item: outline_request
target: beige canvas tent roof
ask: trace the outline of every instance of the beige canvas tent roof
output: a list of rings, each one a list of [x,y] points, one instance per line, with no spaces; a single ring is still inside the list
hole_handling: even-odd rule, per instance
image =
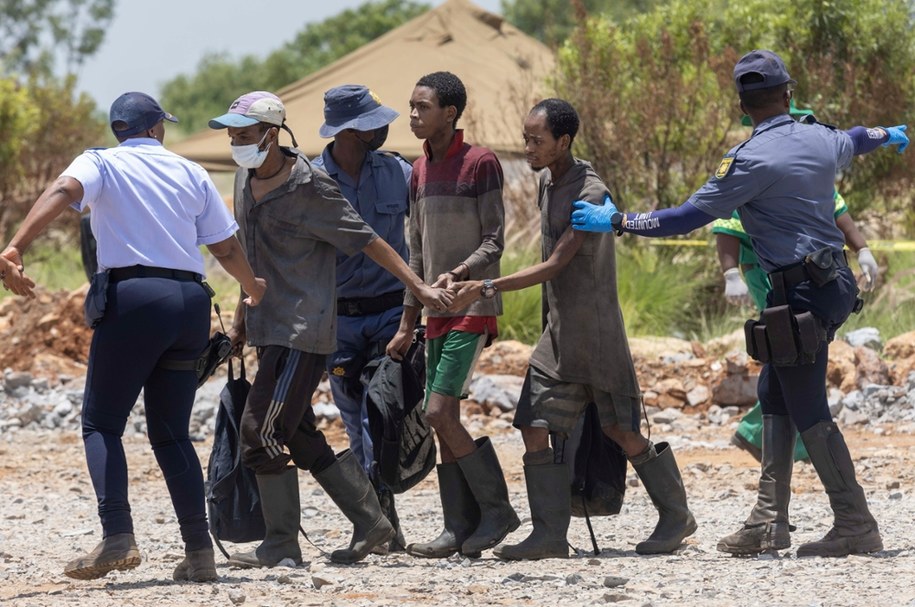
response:
[[[311,158],[319,154],[328,142],[317,135],[323,120],[323,95],[330,88],[344,84],[364,84],[374,91],[384,103],[402,114],[391,126],[385,149],[396,150],[411,159],[421,154],[421,142],[415,138],[409,128],[409,97],[418,78],[428,73],[445,70],[458,74],[468,90],[468,106],[457,126],[464,128],[467,141],[489,147],[501,154],[521,153],[521,120],[528,109],[543,96],[542,83],[554,67],[554,57],[548,48],[503,20],[501,16],[488,12],[466,0],[449,0],[301,80],[277,92],[287,107],[287,123],[295,134],[301,150]],[[168,147],[212,170],[234,170],[236,166],[231,158],[226,131],[206,130]],[[281,141],[288,142],[288,136],[281,136]]]

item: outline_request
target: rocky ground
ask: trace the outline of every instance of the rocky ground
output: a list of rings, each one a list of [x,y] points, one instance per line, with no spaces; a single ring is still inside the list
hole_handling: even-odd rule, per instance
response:
[[[61,575],[65,561],[94,547],[100,538],[94,496],[85,468],[79,432],[79,412],[89,335],[79,324],[80,293],[46,294],[14,309],[8,300],[0,305],[0,368],[5,369],[0,380],[0,605],[33,606],[55,605],[157,607],[164,605],[505,605],[722,605],[915,605],[915,495],[912,488],[915,454],[915,332],[884,343],[867,329],[833,344],[829,376],[831,410],[844,428],[859,474],[884,537],[885,550],[877,555],[836,559],[797,559],[794,550],[744,560],[716,552],[717,539],[739,527],[754,502],[759,464],[728,442],[742,411],[753,402],[757,367],[741,353],[736,335],[706,345],[670,339],[630,340],[645,399],[652,440],[672,443],[700,529],[675,555],[647,557],[635,555],[634,546],[652,530],[657,514],[630,467],[624,507],[618,516],[593,520],[601,552],[594,556],[583,519],[573,519],[568,540],[579,549],[571,558],[529,563],[502,563],[486,552],[481,559],[422,560],[403,554],[370,557],[353,567],[330,564],[325,552],[349,543],[349,524],[307,473],[301,473],[302,523],[310,539],[300,539],[306,561],[301,567],[254,571],[230,569],[218,555],[220,583],[194,584],[171,582],[171,571],[182,557],[182,546],[163,480],[145,440],[142,402],[136,407],[125,437],[137,537],[145,561],[138,569],[83,583]],[[518,343],[498,342],[482,358],[463,414],[473,436],[490,434],[500,455],[513,502],[524,523],[510,539],[521,540],[530,529],[519,436],[509,425],[529,350]],[[792,517],[794,546],[821,537],[832,523],[827,500],[810,464],[796,465]],[[435,474],[397,500],[407,541],[424,541],[436,536],[442,523]],[[199,391],[191,428],[202,460],[207,460],[223,370]],[[315,396],[315,407],[332,444],[341,451],[347,442],[324,384]]]
[[[715,551],[717,539],[739,526],[752,503],[758,468],[753,458],[727,445],[731,426],[712,424],[698,416],[683,416],[668,423],[654,423],[653,436],[673,443],[700,530],[674,556],[636,556],[633,546],[650,532],[657,515],[631,471],[623,510],[618,516],[593,520],[601,553],[593,556],[583,519],[572,519],[569,541],[581,550],[571,558],[525,563],[502,563],[487,553],[480,559],[423,560],[406,555],[372,556],[354,566],[332,565],[323,553],[348,543],[348,523],[306,472],[300,475],[304,527],[314,545],[301,539],[306,563],[299,567],[256,570],[231,570],[219,556],[219,584],[176,583],[169,579],[183,549],[162,479],[144,439],[136,436],[126,439],[136,531],[145,562],[139,568],[90,582],[74,581],[61,575],[64,562],[100,541],[93,493],[83,466],[81,443],[74,431],[27,430],[5,435],[0,445],[0,605],[45,607],[51,605],[158,607],[162,605],[250,605],[254,606],[329,605],[597,605],[619,603],[626,605],[915,605],[914,497],[912,491],[915,435],[884,427],[846,430],[861,480],[884,535],[885,550],[877,555],[834,559],[797,559],[792,550],[750,559],[735,558]],[[827,503],[810,464],[797,465],[792,509],[795,545],[820,537],[832,522]],[[438,533],[440,522],[437,487],[434,475],[397,500],[407,541],[429,540]],[[514,431],[494,431],[493,436],[509,481],[511,498],[524,522],[514,538],[522,539],[531,528],[520,463],[521,443]],[[329,433],[336,446],[346,442],[337,424],[330,425]],[[199,454],[206,458],[209,442],[199,442]],[[488,429],[475,424],[476,434]]]

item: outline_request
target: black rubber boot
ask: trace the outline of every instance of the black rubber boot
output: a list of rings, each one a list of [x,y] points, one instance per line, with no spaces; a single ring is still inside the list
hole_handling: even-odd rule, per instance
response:
[[[376,494],[383,513],[395,530],[395,535],[386,546],[381,546],[372,551],[381,554],[393,553],[405,551],[406,543],[399,522],[399,517],[396,510],[394,494],[387,487],[378,487],[376,484]]]
[[[479,525],[480,519],[480,510],[458,464],[454,462],[439,464],[437,468],[439,489],[444,521],[444,528],[437,538],[428,543],[412,543],[407,546],[407,552],[415,556],[429,558],[445,558],[461,551],[462,543],[470,537]],[[464,555],[473,558],[479,558],[480,552]]]
[[[82,580],[96,579],[103,577],[113,570],[128,570],[136,567],[142,562],[133,533],[123,533],[106,536],[90,553],[70,561],[65,567],[64,574],[69,577]]]
[[[763,415],[762,459],[757,501],[742,529],[721,539],[716,547],[719,551],[742,556],[756,555],[766,551],[786,549],[790,547],[790,529],[788,512],[791,494],[790,486],[793,469],[795,443],[797,435],[796,429],[788,415]]]
[[[228,562],[230,566],[245,568],[272,567],[287,558],[300,565],[302,561],[302,555],[298,540],[300,517],[299,487],[296,468],[290,468],[277,475],[256,475],[266,530],[265,538],[257,548],[251,551],[231,555]]]
[[[506,560],[534,560],[548,558],[567,558],[569,548],[567,540],[567,533],[571,518],[570,483],[570,473],[567,464],[525,465],[524,470],[533,526],[533,530],[529,536],[518,544],[497,546],[493,553],[499,558]]]
[[[480,509],[480,523],[472,535],[463,542],[460,552],[467,554],[479,553],[498,544],[510,533],[520,527],[520,520],[509,502],[506,482],[495,450],[488,437],[482,437],[476,440],[477,448],[473,453],[456,460]]]
[[[185,581],[202,582],[215,581],[218,579],[215,562],[214,551],[212,547],[186,552],[185,559],[180,562],[173,572],[173,579],[177,581]]]
[[[649,443],[649,447],[645,454],[629,459],[659,513],[659,520],[652,534],[644,541],[636,545],[636,553],[641,554],[656,554],[671,553],[679,547],[685,538],[693,534],[697,528],[696,522],[688,507],[683,481],[671,448],[668,443],[663,442],[656,445]]]
[[[877,523],[869,511],[864,491],[856,480],[854,465],[843,436],[836,425],[830,421],[821,421],[801,434],[811,459],[827,494],[834,514],[833,527],[821,540],[801,545],[796,553],[798,557],[816,556],[839,557],[860,553],[880,552],[884,547]]]
[[[396,535],[394,528],[383,513],[374,489],[365,471],[350,451],[346,450],[340,455],[335,463],[326,469],[313,476],[342,512],[355,525],[349,548],[336,550],[331,555],[331,561],[343,564],[351,564],[362,560],[377,546],[384,545]]]

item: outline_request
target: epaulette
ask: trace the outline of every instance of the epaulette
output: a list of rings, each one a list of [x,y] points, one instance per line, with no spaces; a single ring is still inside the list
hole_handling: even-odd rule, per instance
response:
[[[814,118],[812,122],[808,122],[807,124],[814,124],[822,126],[827,128],[831,130],[838,130],[838,127],[834,125],[826,123],[821,122]]]
[[[410,162],[398,152],[390,150],[378,150],[377,152],[382,155],[388,157],[402,160],[408,163]]]

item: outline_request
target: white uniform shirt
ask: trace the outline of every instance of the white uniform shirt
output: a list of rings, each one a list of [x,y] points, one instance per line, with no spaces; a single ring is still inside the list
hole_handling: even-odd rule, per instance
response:
[[[157,140],[150,138],[131,138],[113,148],[88,150],[76,158],[62,174],[78,180],[84,189],[83,199],[73,205],[78,210],[91,207],[91,227],[98,243],[97,251],[99,270],[140,265],[190,271],[204,275],[203,257],[198,247],[222,241],[236,233],[238,227],[205,170],[197,164],[167,150]]]

